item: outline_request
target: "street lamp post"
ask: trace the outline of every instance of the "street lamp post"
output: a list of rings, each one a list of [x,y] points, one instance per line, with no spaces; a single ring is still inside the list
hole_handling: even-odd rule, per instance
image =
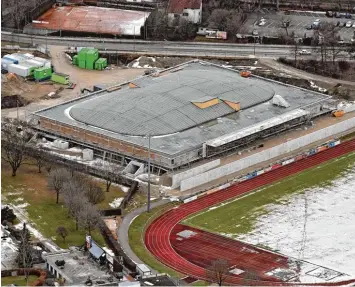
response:
[[[151,137],[149,133],[148,136],[148,192],[147,197],[148,195],[147,202],[147,212],[150,212],[150,163],[151,157],[150,153],[151,149]]]

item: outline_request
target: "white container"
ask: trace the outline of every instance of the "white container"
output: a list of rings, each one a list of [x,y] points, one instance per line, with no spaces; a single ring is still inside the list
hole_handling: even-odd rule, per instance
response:
[[[27,64],[31,66],[32,67],[36,68],[43,67],[44,65],[43,63],[33,60],[27,60],[21,64]]]
[[[34,55],[27,53],[23,54],[24,56],[29,58],[32,59],[34,58]]]
[[[31,67],[19,65],[20,64],[10,64],[12,65],[8,65],[8,71],[9,73],[13,73],[22,77],[26,77],[30,75],[31,69]]]
[[[51,66],[51,61],[48,60],[40,57],[34,57],[32,60],[43,64],[43,68],[44,67],[50,68]]]
[[[93,150],[91,149],[84,149],[83,152],[83,160],[87,160],[88,161],[93,160]]]
[[[10,56],[15,59],[18,60],[19,64],[27,60],[32,59],[28,57],[23,54],[15,53],[13,54],[10,55]]]
[[[1,68],[7,71],[8,69],[8,65],[14,64],[13,63],[13,61],[6,59],[1,59]]]

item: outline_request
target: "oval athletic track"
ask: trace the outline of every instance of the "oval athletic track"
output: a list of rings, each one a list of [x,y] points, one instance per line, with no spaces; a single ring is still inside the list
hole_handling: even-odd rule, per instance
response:
[[[206,269],[191,262],[186,258],[181,256],[174,248],[171,241],[174,239],[172,233],[173,230],[179,229],[180,221],[191,215],[211,206],[244,194],[263,186],[278,181],[283,178],[320,164],[326,161],[346,154],[355,150],[355,140],[350,140],[339,145],[293,163],[268,172],[254,178],[231,186],[227,188],[208,195],[203,196],[191,202],[183,204],[169,210],[154,220],[147,228],[144,237],[145,245],[158,261],[179,272],[186,275],[203,280],[208,280],[206,273]],[[340,282],[312,283],[312,284],[284,282],[273,279],[268,280],[263,278],[258,280],[246,279],[241,276],[235,275],[228,275],[224,281],[225,284],[236,285],[252,285],[261,286],[304,285],[337,286],[354,283],[355,279]],[[212,238],[213,234],[203,231],[208,237]],[[265,270],[270,270],[267,262],[265,262]],[[227,238],[237,244],[241,242]],[[195,245],[196,250],[198,253],[198,245]],[[218,254],[220,259],[224,255]],[[235,251],[230,249],[230,253]],[[229,251],[227,245],[225,247]]]

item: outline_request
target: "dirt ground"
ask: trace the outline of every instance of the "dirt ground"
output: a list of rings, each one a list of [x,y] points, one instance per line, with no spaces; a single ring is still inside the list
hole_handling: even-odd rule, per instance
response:
[[[76,86],[73,90],[65,89],[58,94],[59,98],[45,99],[41,99],[45,93],[46,89],[42,94],[41,90],[48,88],[38,84],[34,84],[39,91],[35,91],[31,97],[32,103],[19,109],[19,117],[23,119],[27,117],[30,113],[48,107],[59,104],[77,97],[81,95],[81,89],[85,88],[92,89],[95,84],[102,84],[119,83],[131,80],[142,75],[144,71],[141,69],[119,68],[114,68],[110,70],[99,71],[93,70],[84,70],[72,65],[70,59],[64,55],[64,47],[51,46],[50,51],[52,59],[52,63],[56,72],[67,74],[70,76],[70,81],[76,84]],[[9,109],[2,109],[1,112],[2,116],[13,117],[17,116],[16,108],[11,108]]]
[[[18,77],[7,79],[6,75],[2,75],[1,88],[1,97],[20,96],[26,103],[31,102],[37,101],[48,95],[49,93],[58,91],[61,85],[56,85],[52,83],[48,82],[42,83],[38,83],[26,81],[22,77]]]

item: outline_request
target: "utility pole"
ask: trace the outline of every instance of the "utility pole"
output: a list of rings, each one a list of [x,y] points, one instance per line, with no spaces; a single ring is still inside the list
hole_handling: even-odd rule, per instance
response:
[[[256,42],[256,37],[254,35],[254,56],[255,56]]]
[[[135,51],[135,24],[134,26],[134,53]]]
[[[151,157],[150,159],[151,154],[150,156],[151,146],[151,137],[149,133],[148,136],[148,192],[147,197],[148,195],[147,202],[148,200],[147,205],[147,212],[150,212],[150,163]]]

